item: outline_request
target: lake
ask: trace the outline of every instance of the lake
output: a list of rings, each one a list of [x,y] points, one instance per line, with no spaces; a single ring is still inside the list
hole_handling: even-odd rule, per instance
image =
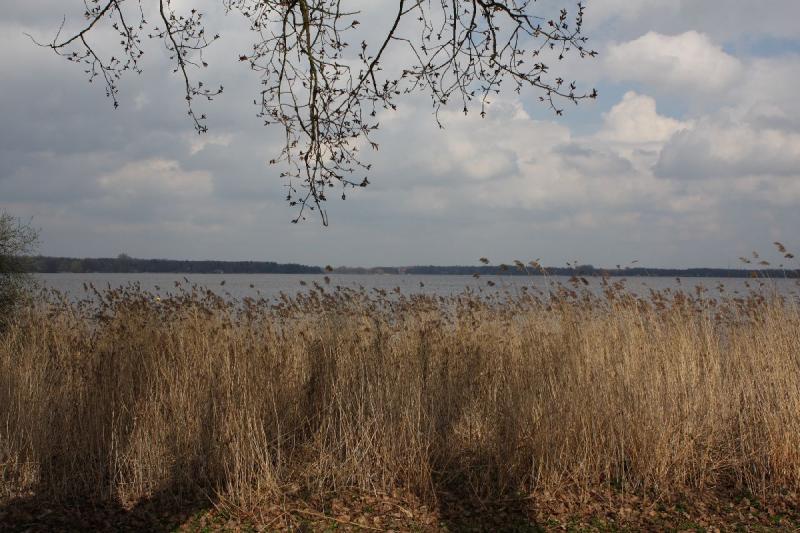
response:
[[[485,294],[522,291],[522,287],[546,290],[548,286],[560,282],[567,285],[569,278],[564,276],[482,276],[478,279],[471,276],[445,275],[405,275],[389,274],[377,275],[327,274],[330,283],[326,285],[325,274],[187,274],[107,274],[89,273],[85,274],[60,273],[56,274],[39,274],[35,276],[42,286],[60,291],[78,299],[84,295],[84,284],[92,284],[99,289],[116,288],[139,282],[141,288],[164,296],[175,291],[175,282],[185,283],[185,278],[222,296],[239,299],[245,297],[274,299],[282,293],[290,295],[309,290],[314,282],[331,289],[338,286],[356,289],[363,287],[368,290],[379,289],[391,291],[398,287],[403,294],[429,294],[446,296],[460,293],[468,289]],[[758,280],[741,278],[721,278],[613,277],[613,281],[623,280],[630,291],[643,296],[651,289],[662,290],[666,288],[692,290],[697,286],[705,287],[713,297],[720,295],[718,288],[722,283],[726,295],[744,294],[762,282],[766,288],[773,289],[782,294],[797,296],[800,292],[799,280],[779,279]],[[599,290],[602,278],[588,276],[589,288]]]

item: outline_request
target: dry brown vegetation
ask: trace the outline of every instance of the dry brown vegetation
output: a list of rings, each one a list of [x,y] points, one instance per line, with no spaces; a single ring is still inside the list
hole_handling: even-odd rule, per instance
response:
[[[410,494],[431,505],[453,495],[485,502],[613,491],[657,500],[694,492],[745,491],[762,496],[794,494],[800,489],[800,317],[796,298],[761,292],[738,298],[713,298],[701,292],[665,291],[637,299],[618,284],[605,282],[602,294],[592,293],[578,280],[544,295],[531,290],[491,297],[468,293],[453,297],[408,296],[316,286],[307,293],[276,302],[248,299],[232,303],[198,287],[182,286],[163,300],[136,288],[98,293],[80,303],[53,296],[20,314],[0,337],[0,503],[29,495],[54,499],[115,499],[129,506],[157,495],[179,498],[200,494],[244,514],[298,494],[308,498],[353,491],[363,494]]]

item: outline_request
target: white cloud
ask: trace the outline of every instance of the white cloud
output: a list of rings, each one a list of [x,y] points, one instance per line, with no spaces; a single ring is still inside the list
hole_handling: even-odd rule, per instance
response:
[[[396,165],[407,178],[382,179],[377,194],[404,200],[403,206],[421,216],[431,212],[452,214],[464,210],[471,212],[499,209],[517,209],[539,211],[559,210],[558,219],[573,228],[579,220],[610,221],[614,209],[614,221],[628,220],[632,214],[621,216],[619,210],[639,209],[643,203],[659,202],[669,196],[672,186],[668,181],[655,178],[650,170],[661,146],[674,133],[689,124],[657,114],[654,98],[630,92],[606,115],[604,129],[596,135],[577,137],[556,120],[537,120],[526,114],[518,100],[498,100],[484,119],[471,115],[466,117],[454,111],[443,113],[444,131],[438,131],[431,119],[426,121],[423,109],[396,116],[391,129],[384,131],[381,155],[394,146],[405,145],[403,156],[392,154],[381,162],[382,167]],[[640,163],[630,154],[644,151],[651,153],[649,159]],[[584,210],[592,216],[577,216]]]
[[[624,96],[621,102],[612,107],[610,111],[604,115],[604,128],[597,136],[602,139],[615,142],[639,144],[643,147],[652,143],[662,143],[666,141],[677,131],[688,128],[691,124],[658,114],[655,98],[645,95],[641,95],[629,90]]]
[[[519,100],[498,100],[489,107],[487,118],[483,119],[475,115],[465,116],[457,111],[446,111],[440,115],[447,129],[438,133],[436,147],[428,152],[430,167],[443,174],[451,173],[459,179],[485,180],[500,179],[519,174],[521,165],[527,160],[539,160],[556,145],[569,140],[569,130],[553,122],[533,120],[526,112]]]
[[[613,44],[607,49],[604,65],[610,78],[622,81],[637,81],[665,88],[692,90],[710,93],[726,90],[742,75],[742,65],[738,59],[724,52],[721,47],[713,43],[706,35],[692,30],[678,35],[666,35],[650,32],[634,40],[619,44]]]

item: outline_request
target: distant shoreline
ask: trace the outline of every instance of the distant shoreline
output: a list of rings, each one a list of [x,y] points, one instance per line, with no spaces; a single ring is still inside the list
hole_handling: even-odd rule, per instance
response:
[[[30,272],[41,274],[72,273],[125,274],[242,274],[303,274],[406,275],[461,275],[465,276],[480,275],[518,275],[539,276],[544,275],[590,277],[604,276],[615,277],[670,277],[693,278],[800,278],[800,270],[776,268],[752,269],[706,268],[687,268],[683,269],[638,267],[618,268],[603,268],[590,265],[580,265],[573,267],[545,267],[544,272],[530,266],[523,267],[511,265],[376,267],[372,268],[352,267],[339,267],[333,268],[299,264],[258,261],[230,261],[150,259],[141,259],[124,256],[113,258],[77,258],[38,256],[29,258]]]

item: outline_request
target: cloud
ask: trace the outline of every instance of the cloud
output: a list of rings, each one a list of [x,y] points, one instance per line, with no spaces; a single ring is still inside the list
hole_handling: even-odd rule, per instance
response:
[[[451,109],[440,115],[447,129],[438,133],[437,146],[434,152],[429,153],[429,165],[440,172],[449,174],[459,180],[495,180],[519,174],[521,165],[527,160],[540,160],[554,145],[569,139],[568,130],[551,121],[535,121],[524,109],[519,100],[500,99],[495,101],[489,108],[487,119],[474,115],[466,116]]]
[[[767,128],[757,128],[745,123],[739,123],[724,119],[720,120],[705,119],[695,127],[676,133],[663,148],[654,172],[660,177],[683,179],[730,178],[749,176],[780,176],[795,177],[800,175],[800,133]]]
[[[608,176],[623,176],[633,174],[636,170],[630,160],[611,149],[593,147],[577,142],[572,142],[555,148],[554,152],[561,157],[564,165],[587,177]]]
[[[690,31],[677,35],[666,35],[650,32],[634,40],[619,44],[613,44],[608,48],[604,63],[609,76],[620,81],[635,81],[672,89],[698,91],[712,93],[728,89],[734,81],[742,75],[742,65],[738,59],[724,52],[720,46],[716,45],[705,35],[696,31]]]
[[[800,114],[790,112],[784,107],[768,102],[762,101],[749,106],[746,110],[743,116],[743,120],[747,123],[759,128],[783,130],[789,132],[796,131],[800,131]]]
[[[111,194],[123,200],[127,200],[138,197],[150,200],[161,198],[171,202],[177,198],[193,198],[210,194],[212,189],[212,182],[208,172],[196,171],[185,172],[178,162],[173,160],[152,159],[128,163],[112,173],[99,177],[96,184],[107,194]]]
[[[750,114],[749,120],[762,120],[764,126],[784,127],[797,131],[800,127],[800,100],[797,95],[800,84],[800,55],[793,52],[774,57],[749,59],[746,66],[747,75],[732,89],[727,104],[737,108],[737,115]]]
[[[604,116],[604,129],[597,135],[601,138],[610,141],[622,143],[632,143],[643,146],[654,143],[662,143],[669,139],[675,132],[689,127],[689,123],[664,116],[658,114],[655,99],[649,96],[630,91],[623,96],[622,101],[615,105]]]
[[[424,114],[407,112],[397,116],[389,129],[383,131],[382,153],[388,152],[388,160],[382,157],[379,168],[394,167],[396,176],[387,179],[380,171],[376,177],[375,194],[391,198],[417,216],[454,216],[457,212],[490,213],[500,210],[523,210],[567,220],[623,220],[611,210],[638,208],[666,194],[671,185],[653,177],[649,169],[660,148],[672,133],[687,124],[657,114],[654,99],[630,92],[606,116],[604,128],[596,134],[578,137],[554,119],[544,120],[535,119],[526,113],[518,101],[509,99],[495,101],[485,118],[448,111],[441,116],[446,130],[438,131],[432,119],[424,120]],[[653,154],[643,164],[631,159],[631,153],[646,150]],[[592,218],[576,216],[583,210],[593,211]],[[394,152],[394,146],[403,146],[402,152]]]

